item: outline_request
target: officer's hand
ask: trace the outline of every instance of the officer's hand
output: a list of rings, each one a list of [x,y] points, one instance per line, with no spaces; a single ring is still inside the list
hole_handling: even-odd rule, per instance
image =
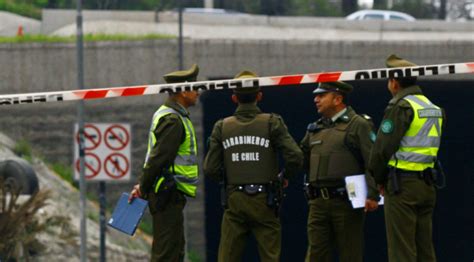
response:
[[[139,184],[135,184],[137,185],[134,185],[133,189],[130,194],[128,201],[130,204],[134,198],[141,197],[140,185]]]
[[[367,212],[367,211],[371,212],[376,210],[378,207],[378,202],[374,200],[370,199],[366,199],[364,211]]]
[[[283,188],[287,188],[289,184],[289,183],[288,179],[283,179],[283,183],[282,186]]]
[[[379,192],[381,196],[384,196],[384,186],[382,185],[378,185]]]

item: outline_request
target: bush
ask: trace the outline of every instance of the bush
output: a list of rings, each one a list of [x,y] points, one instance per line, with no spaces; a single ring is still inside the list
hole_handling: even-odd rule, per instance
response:
[[[61,228],[61,232],[60,237],[70,239],[75,236],[70,227],[69,218],[64,216],[53,216],[45,217],[43,214],[41,217],[37,215],[38,211],[42,208],[47,205],[47,201],[52,193],[48,190],[41,190],[34,194],[29,196],[27,200],[21,203],[18,202],[20,190],[12,191],[10,187],[5,186],[3,180],[0,179],[0,236],[2,236],[2,241],[0,241],[0,261],[10,261],[11,258],[14,261],[29,261],[30,253],[34,254],[39,252],[45,248],[36,238],[39,233],[51,231],[52,227],[57,227]]]

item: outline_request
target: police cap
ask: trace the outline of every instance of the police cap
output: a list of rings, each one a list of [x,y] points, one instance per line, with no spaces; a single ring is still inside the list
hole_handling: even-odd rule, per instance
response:
[[[386,65],[388,68],[403,67],[408,67],[417,66],[417,65],[409,61],[399,57],[397,55],[393,54],[386,59]]]
[[[260,87],[258,86],[256,86],[256,87],[252,85],[251,87],[236,87],[238,88],[234,89],[234,93],[239,94],[251,94],[260,91]],[[254,73],[254,72],[247,70],[245,70],[235,75],[234,79],[239,79],[256,78],[259,76]]]
[[[338,82],[328,82],[320,83],[318,87],[313,92],[313,94],[319,94],[329,92],[339,92],[345,95],[350,93],[353,89],[352,85],[346,83],[341,81],[336,81]]]
[[[172,72],[165,75],[163,77],[167,84],[168,83],[175,83],[188,82],[192,82],[196,81],[198,73],[199,73],[199,67],[195,64],[193,64],[190,69],[186,70]]]

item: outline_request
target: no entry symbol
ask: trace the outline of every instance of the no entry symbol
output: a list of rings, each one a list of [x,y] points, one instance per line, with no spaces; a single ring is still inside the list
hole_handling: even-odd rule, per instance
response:
[[[104,164],[106,174],[112,178],[116,179],[120,178],[124,176],[128,173],[129,167],[130,167],[128,159],[123,155],[119,153],[113,153],[106,158]]]
[[[101,163],[99,157],[94,154],[90,153],[86,153],[85,156],[84,160],[85,168],[85,175],[86,179],[90,179],[98,175],[100,171],[101,167]],[[80,159],[77,159],[76,164],[76,168],[77,172],[80,172]]]
[[[115,150],[121,150],[127,146],[129,142],[130,136],[130,135],[127,130],[123,126],[119,125],[111,125],[105,132],[104,137],[105,143],[110,149]]]
[[[102,139],[100,130],[95,126],[91,124],[86,124],[84,127],[84,144],[85,150],[93,150],[97,148],[100,144]],[[79,145],[79,131],[76,136]]]

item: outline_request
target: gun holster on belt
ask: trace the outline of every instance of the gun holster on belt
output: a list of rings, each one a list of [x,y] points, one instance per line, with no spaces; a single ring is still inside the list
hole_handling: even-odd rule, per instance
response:
[[[431,170],[433,171],[432,176],[434,184],[434,186],[438,189],[442,189],[446,187],[446,176],[444,172],[444,170],[439,160],[437,160],[433,169]]]
[[[282,201],[284,197],[283,186],[284,181],[283,174],[284,173],[279,173],[278,175],[278,179],[275,181],[271,181],[268,186],[267,195],[267,206],[273,209],[274,209],[275,215],[277,217],[279,217],[281,206]]]
[[[158,210],[163,210],[167,205],[170,201],[173,194],[177,188],[177,187],[176,183],[174,179],[174,175],[167,170],[162,170],[162,173],[160,177],[157,181],[158,189],[156,193],[157,198],[157,202],[156,205]]]
[[[391,186],[390,190],[395,194],[399,194],[401,191],[400,184],[401,186],[401,177],[397,172],[396,168],[391,168],[389,172],[389,178],[391,182]]]

